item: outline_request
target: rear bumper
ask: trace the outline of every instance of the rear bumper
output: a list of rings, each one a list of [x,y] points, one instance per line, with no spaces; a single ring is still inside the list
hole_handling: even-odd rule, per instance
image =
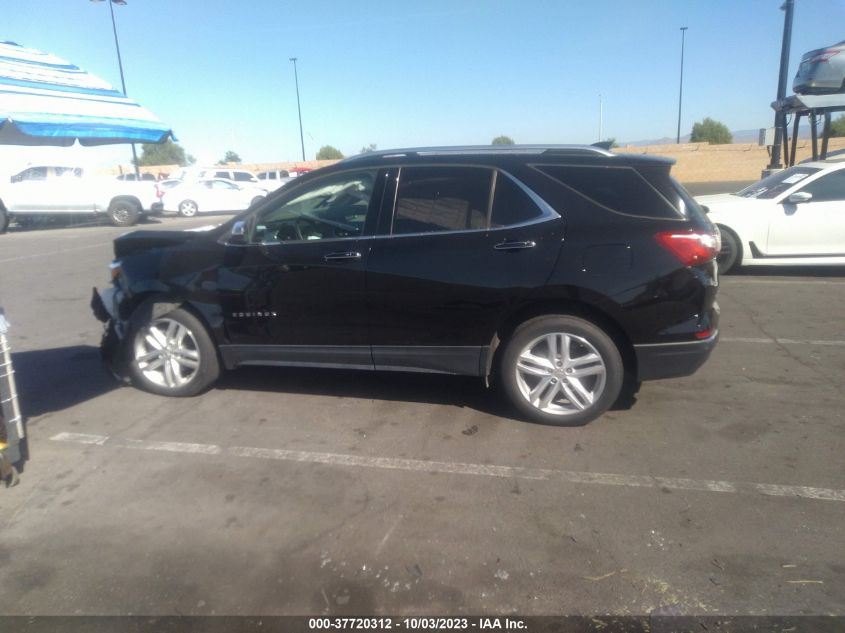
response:
[[[718,331],[708,338],[698,341],[675,343],[634,345],[638,369],[638,379],[642,381],[687,376],[692,374],[700,368],[708,359],[717,342],[719,335]]]

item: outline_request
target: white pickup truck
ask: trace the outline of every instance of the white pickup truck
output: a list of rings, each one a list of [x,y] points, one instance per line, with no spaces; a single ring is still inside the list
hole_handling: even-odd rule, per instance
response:
[[[4,232],[12,219],[23,221],[40,217],[88,214],[105,216],[116,226],[132,226],[144,215],[151,212],[152,205],[158,201],[154,182],[144,181],[123,181],[112,177],[89,174],[81,167],[31,166],[21,172],[12,176],[9,182],[0,182],[0,233]]]

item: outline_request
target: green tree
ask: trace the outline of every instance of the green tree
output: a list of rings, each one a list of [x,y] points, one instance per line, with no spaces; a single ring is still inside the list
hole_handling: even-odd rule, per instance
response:
[[[377,149],[377,145],[373,143],[369,144],[369,145],[362,147],[359,153],[360,154],[364,154],[373,152]]]
[[[329,145],[325,145],[320,148],[316,155],[317,160],[341,159],[345,157],[339,150]]]
[[[186,154],[184,148],[168,139],[165,143],[155,144],[142,144],[141,148],[142,150],[141,154],[137,161],[139,166],[176,165],[183,166],[195,162],[192,156]]]
[[[845,137],[845,113],[831,122],[830,135],[832,137]]]
[[[722,123],[707,117],[702,121],[694,123],[690,138],[690,142],[706,142],[710,144],[728,144],[732,142],[732,136],[728,128]]]
[[[513,145],[515,144],[514,140],[510,137],[505,135],[501,135],[494,138],[491,143],[493,145]]]
[[[218,161],[217,165],[223,165],[231,163],[242,163],[240,156],[235,152],[231,150],[227,150],[222,160]]]

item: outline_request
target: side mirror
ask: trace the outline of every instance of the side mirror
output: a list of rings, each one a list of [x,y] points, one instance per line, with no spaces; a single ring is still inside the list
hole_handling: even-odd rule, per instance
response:
[[[231,233],[227,241],[228,246],[229,245],[243,246],[247,244],[246,229],[246,223],[243,221],[236,221],[233,226]]]
[[[792,194],[787,199],[789,203],[797,204],[809,202],[812,198],[812,194],[808,192],[799,191]]]

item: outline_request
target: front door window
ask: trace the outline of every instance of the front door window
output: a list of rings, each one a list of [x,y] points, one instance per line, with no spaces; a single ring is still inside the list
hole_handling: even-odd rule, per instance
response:
[[[277,206],[263,209],[256,218],[250,237],[250,242],[263,244],[361,237],[372,197],[377,174],[376,169],[343,173],[315,182],[311,188],[283,201]]]

